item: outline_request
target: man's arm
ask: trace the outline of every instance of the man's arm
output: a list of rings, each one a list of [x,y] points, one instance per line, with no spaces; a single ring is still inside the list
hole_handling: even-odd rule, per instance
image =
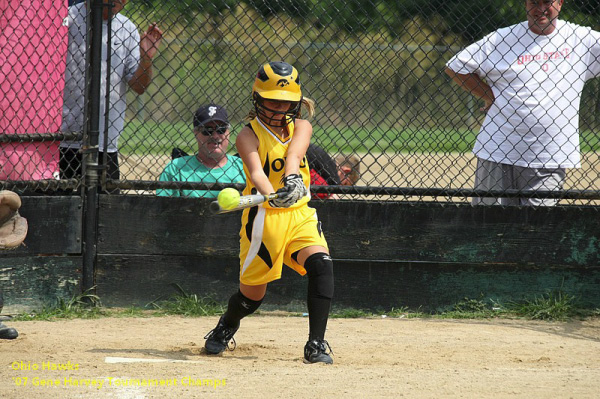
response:
[[[153,71],[153,59],[157,52],[161,42],[163,33],[154,22],[143,35],[140,40],[140,63],[131,80],[128,82],[130,87],[138,94],[143,94],[150,83],[152,79]]]
[[[493,92],[489,85],[482,80],[478,75],[473,73],[467,74],[457,74],[451,68],[446,67],[445,71],[447,75],[451,77],[453,81],[466,91],[478,98],[484,100],[486,106],[480,110],[486,112],[491,106],[495,99]]]

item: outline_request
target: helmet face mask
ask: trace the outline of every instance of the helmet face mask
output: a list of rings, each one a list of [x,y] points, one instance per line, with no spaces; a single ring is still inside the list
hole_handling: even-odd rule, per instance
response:
[[[257,117],[259,117],[261,121],[270,126],[275,127],[285,126],[293,122],[300,112],[301,101],[296,102],[276,100],[265,99],[257,93],[255,92],[253,96],[253,103]],[[276,102],[280,102],[289,104],[288,110],[278,110],[270,108],[265,103],[265,101]]]
[[[278,127],[285,126],[294,121],[299,114],[302,101],[302,93],[297,70],[290,64],[283,62],[271,62],[260,67],[256,77],[252,92],[252,100],[258,118],[268,125]],[[280,109],[276,110],[265,106],[265,101],[285,102],[290,104],[287,110]]]

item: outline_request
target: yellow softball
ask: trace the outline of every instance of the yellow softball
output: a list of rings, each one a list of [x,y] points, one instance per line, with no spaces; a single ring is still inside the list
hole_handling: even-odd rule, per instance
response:
[[[239,204],[240,198],[240,193],[236,189],[232,188],[223,189],[218,195],[217,200],[219,205],[222,209],[229,210],[235,208]]]

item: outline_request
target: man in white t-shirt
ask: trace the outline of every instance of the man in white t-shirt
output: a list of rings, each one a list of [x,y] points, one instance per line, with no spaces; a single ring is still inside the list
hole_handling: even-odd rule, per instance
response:
[[[118,139],[123,130],[126,106],[126,93],[129,86],[136,94],[143,94],[152,80],[153,70],[153,59],[157,52],[162,39],[162,31],[153,23],[141,38],[134,23],[120,13],[129,0],[113,0],[111,28],[111,54],[108,127],[108,140],[104,139],[105,121],[104,115],[107,84],[107,54],[109,9],[104,8],[103,16],[101,80],[99,135],[99,162],[106,162],[108,178],[119,180],[118,149]],[[62,132],[83,132],[84,124],[84,110],[85,84],[87,15],[86,2],[69,6],[68,23],[68,47],[66,65]],[[60,166],[61,178],[70,178],[80,175],[82,159],[81,152],[82,143],[77,141],[63,141],[60,146]]]
[[[565,0],[524,0],[527,13],[527,21],[495,31],[455,55],[447,64],[446,73],[462,88],[484,101],[487,114],[477,138],[473,152],[477,158],[475,189],[490,190],[515,189],[549,191],[562,189],[566,168],[580,168],[579,124],[579,107],[584,84],[588,80],[600,75],[600,33],[593,30],[557,19]],[[473,204],[532,205],[553,206],[558,200],[546,198],[473,198]]]

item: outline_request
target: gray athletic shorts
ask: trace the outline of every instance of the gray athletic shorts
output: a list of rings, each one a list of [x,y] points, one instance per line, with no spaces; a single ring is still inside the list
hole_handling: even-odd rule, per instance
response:
[[[566,176],[566,168],[547,169],[543,168],[530,168],[498,163],[477,158],[477,165],[475,175],[475,189],[484,190],[504,190],[508,189],[539,190],[547,191],[556,190],[561,190]],[[485,198],[475,197],[471,200],[473,205],[509,205],[554,206],[559,201],[556,199],[526,198],[495,198],[489,197]]]

